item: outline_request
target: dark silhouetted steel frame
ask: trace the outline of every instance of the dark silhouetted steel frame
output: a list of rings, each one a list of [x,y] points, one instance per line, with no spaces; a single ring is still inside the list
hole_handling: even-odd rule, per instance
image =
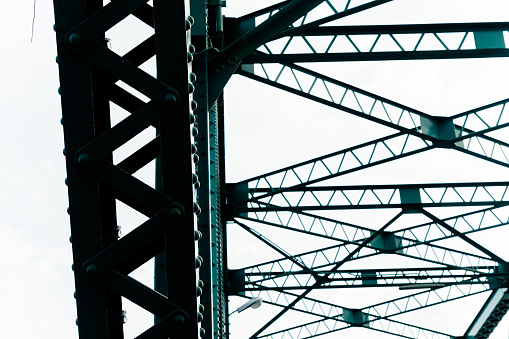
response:
[[[409,338],[433,337],[448,338],[448,334],[389,319],[395,315],[492,290],[489,298],[462,338],[487,338],[509,308],[507,292],[508,263],[470,238],[470,233],[507,225],[507,221],[499,218],[509,203],[507,182],[365,186],[310,186],[322,181],[437,148],[452,149],[509,168],[509,160],[496,155],[494,149],[509,150],[509,144],[485,134],[509,126],[501,120],[508,99],[448,117],[435,117],[295,64],[313,62],[507,57],[509,52],[498,39],[509,27],[508,22],[365,26],[321,26],[336,20],[392,1],[378,0],[337,10],[335,14],[312,22],[297,21],[325,0],[289,0],[238,18],[222,18],[222,0],[153,1],[153,7],[144,0],[116,0],[104,5],[102,0],[54,1],[67,174],[79,338],[124,338],[122,296],[154,314],[155,324],[136,338],[229,338],[227,296],[272,291],[286,297],[265,302],[282,308],[279,313],[255,332],[250,338],[279,337],[283,335],[313,337],[357,326]],[[397,130],[394,134],[237,183],[225,184],[223,88],[234,73]],[[226,221],[230,220],[282,255],[282,259],[231,271],[227,270]],[[326,288],[367,288],[375,286],[427,290],[357,310],[309,298],[311,290]],[[247,225],[247,221],[338,241],[337,245],[293,256]],[[155,30],[153,35],[121,57],[108,49],[105,32],[131,14]],[[313,210],[372,209],[394,208],[399,211],[390,222],[374,230],[313,214]],[[393,269],[340,270],[345,262],[387,253],[423,260],[436,266]],[[148,220],[123,237],[118,233],[116,199],[145,215]],[[157,128],[156,138],[116,165],[113,161],[113,152],[149,126]],[[370,99],[370,107],[351,107],[340,99],[319,97],[312,88],[316,82]],[[315,36],[331,36],[331,45],[339,35],[349,40],[358,52],[318,53],[308,38]],[[322,319],[265,335],[266,330],[289,310],[316,315]],[[154,290],[129,277],[129,273],[156,256]],[[311,51],[272,53],[268,45],[272,40],[285,39],[304,39]],[[424,208],[438,206],[486,206],[482,209],[441,220]],[[432,222],[391,232],[385,230],[405,213],[422,213]],[[484,255],[476,255],[439,246],[436,241],[457,237],[478,249]],[[132,174],[154,160],[157,180],[152,186],[135,178]],[[282,69],[276,78],[254,72],[251,64],[278,63]],[[112,128],[110,120],[110,101],[131,114]],[[372,35],[377,37],[369,51],[361,51],[349,36]],[[404,49],[395,34],[422,34],[412,51]],[[388,35],[401,50],[387,52],[374,50],[380,37]],[[419,50],[419,43],[426,33],[437,39],[443,50]],[[349,156],[358,160],[357,165],[328,168],[327,160]],[[448,46],[438,35],[445,32],[464,34],[460,46]],[[138,67],[155,55],[158,75],[153,78]],[[328,257],[335,258],[326,265],[307,265],[305,259],[319,254]],[[500,109],[498,121],[493,125],[482,120],[483,110]],[[435,294],[442,300],[409,307],[407,301]],[[149,98],[146,103],[115,83],[120,80]],[[460,232],[455,225],[480,215],[481,221]],[[299,86],[290,86],[279,75],[290,70]],[[469,33],[475,38],[476,49],[463,49],[463,43]],[[477,117],[486,125],[479,131],[470,126],[469,117]],[[302,87],[296,74],[314,79],[311,88]],[[338,312],[326,314],[304,304],[326,306]],[[286,282],[292,276],[308,277],[306,285]],[[401,117],[395,120],[385,111],[388,106],[398,109]],[[348,191],[363,191],[357,202],[348,198]],[[443,190],[441,198],[433,199],[426,189]],[[300,194],[299,203],[290,203],[284,194]],[[393,191],[388,201],[377,195],[377,190]],[[468,265],[445,259],[454,255],[472,264]],[[491,193],[491,187],[506,188],[500,197]],[[306,178],[298,176],[298,170],[312,166]],[[382,159],[374,157],[381,148],[391,154]],[[319,199],[314,192],[331,192],[329,199]],[[267,14],[269,18],[255,27],[253,20]],[[361,201],[366,194],[379,200],[375,203]],[[289,220],[313,219],[311,226]],[[290,213],[291,218],[283,223],[280,212]],[[448,297],[452,288],[461,292],[459,297]],[[444,196],[452,190],[457,198],[450,201]],[[388,312],[388,305],[398,305],[399,312]],[[491,151],[475,145],[482,142],[491,145]],[[335,195],[345,198],[341,204],[332,202]],[[370,158],[362,159],[359,154],[369,149]],[[432,229],[441,230],[442,236],[430,236]],[[475,194],[460,193],[461,188],[473,189]],[[494,37],[490,43],[483,40],[486,32]],[[430,285],[417,282],[423,278],[434,280]],[[321,332],[309,330],[323,323]],[[401,149],[391,146],[397,141],[403,145]],[[483,223],[485,215],[496,221]],[[288,203],[274,203],[279,196]],[[415,230],[429,230],[419,237]],[[483,200],[474,195],[483,191]],[[275,215],[279,221],[265,219]]]

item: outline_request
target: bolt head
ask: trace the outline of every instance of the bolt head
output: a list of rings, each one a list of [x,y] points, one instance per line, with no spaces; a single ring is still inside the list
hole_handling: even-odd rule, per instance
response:
[[[79,33],[73,32],[75,33],[70,34],[68,38],[68,42],[71,47],[74,48],[79,48],[82,42],[82,39]]]
[[[193,209],[194,213],[198,214],[197,215],[201,213],[201,209],[198,203],[194,202],[193,205]]]
[[[200,240],[202,237],[202,232],[201,232],[197,230],[193,231],[195,232],[195,238],[194,236],[195,241]]]
[[[88,154],[84,153],[80,155],[79,154],[78,160],[78,164],[85,166],[90,164],[92,160],[90,156]]]
[[[173,317],[172,322],[174,326],[179,327],[185,324],[186,320],[184,316],[182,314],[178,314]]]
[[[90,277],[96,277],[99,273],[99,268],[97,265],[93,264],[88,264],[85,270],[86,274]]]
[[[180,209],[176,207],[175,207],[171,209],[169,213],[170,213],[170,217],[171,217],[175,219],[179,218],[181,215],[182,214]]]
[[[177,103],[177,99],[176,95],[172,93],[169,93],[165,95],[164,99],[167,104],[173,105]]]

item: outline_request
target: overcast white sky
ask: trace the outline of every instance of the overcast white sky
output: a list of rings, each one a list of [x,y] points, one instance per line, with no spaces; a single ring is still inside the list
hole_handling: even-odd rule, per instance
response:
[[[52,28],[54,20],[51,0],[37,0],[33,42],[30,43],[34,1],[23,0],[6,4],[0,13],[0,38],[2,49],[0,56],[0,271],[0,337],[5,338],[77,338],[71,251],[67,207],[67,191],[63,181],[66,176],[63,150],[58,74],[54,33]],[[228,177],[232,182],[352,145],[377,132],[372,125],[355,119],[339,117],[336,111],[293,98],[242,78],[234,77],[226,92],[227,125]],[[432,114],[450,115],[506,98],[509,93],[509,60],[494,59],[487,61],[445,61],[437,62],[363,63],[342,63],[331,69],[340,79]],[[426,22],[508,21],[509,5],[504,0],[426,0],[396,0],[382,8],[344,20],[344,24],[412,23]],[[414,160],[426,165],[428,176],[423,176],[424,180],[452,181],[457,180],[505,180],[508,171],[490,166],[475,169],[474,173],[464,174],[465,163],[456,160],[445,163],[451,153],[440,151]],[[244,328],[262,325],[262,308],[237,315],[237,327],[232,317],[232,331],[234,339],[247,337]],[[254,1],[228,0],[227,15],[235,16],[264,7],[270,1]],[[400,172],[376,173],[380,180],[395,183],[417,179],[410,162],[399,167]],[[244,253],[245,249],[233,246],[231,251],[240,254],[231,260],[233,267],[246,266],[241,262],[260,257],[260,252]],[[128,339],[143,327],[135,316],[136,312],[127,308],[129,320],[125,327]],[[508,323],[505,319],[493,335],[493,339],[508,338]],[[375,171],[351,179],[356,183],[372,181]],[[496,250],[503,252],[507,242],[486,240]],[[244,236],[233,230],[232,236],[241,244]],[[366,133],[351,133],[353,125]]]

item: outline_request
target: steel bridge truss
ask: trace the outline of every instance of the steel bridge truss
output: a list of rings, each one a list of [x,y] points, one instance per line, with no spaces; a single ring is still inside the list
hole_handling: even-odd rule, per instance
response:
[[[486,245],[473,240],[482,231],[504,228],[509,222],[509,185],[505,182],[431,183],[347,186],[335,184],[334,179],[438,149],[453,150],[502,167],[509,167],[509,143],[493,135],[509,125],[509,98],[449,116],[433,116],[306,67],[306,63],[357,61],[507,57],[508,22],[356,26],[341,26],[341,19],[392,2],[388,0],[287,0],[238,18],[222,18],[223,1],[103,0],[54,1],[67,176],[79,338],[124,338],[124,297],[154,315],[154,324],[135,338],[229,338],[228,296],[260,297],[278,312],[251,334],[250,338],[310,338],[330,334],[356,327],[406,338],[487,338],[509,308],[508,286],[509,264]],[[235,183],[225,183],[223,89],[233,75],[241,76],[337,110],[338,114],[349,114],[393,130],[389,135]],[[465,322],[465,333],[448,333],[407,321],[402,315],[468,298],[475,295],[486,295],[486,302],[472,321]],[[278,253],[279,259],[227,270],[226,228],[241,228],[266,247]],[[108,31],[130,16],[150,27],[152,34],[122,55],[108,47]],[[327,293],[360,289],[392,291],[387,300],[356,307],[330,301]],[[300,253],[291,253],[263,232],[270,229],[326,241],[331,245]],[[389,221],[362,226],[342,220],[342,212],[354,210],[376,216],[379,211],[393,213]],[[145,220],[125,235],[119,234],[120,202],[143,215]],[[141,283],[130,274],[155,257],[154,285]],[[115,152],[148,128],[154,137],[138,147],[129,146],[129,155],[119,161]],[[155,183],[136,174],[148,165],[155,169]],[[427,221],[394,227],[411,214]],[[153,75],[141,69],[154,56],[157,64]],[[123,110],[125,118],[112,124],[112,108]],[[414,266],[383,266],[397,257]],[[436,213],[438,207],[452,211],[445,217]]]
[[[262,296],[267,303],[280,307],[280,312],[256,331],[250,338],[309,338],[328,334],[354,327],[360,327],[408,338],[442,338],[459,337],[457,332],[449,334],[392,319],[398,315],[441,304],[487,291],[500,294],[506,290],[507,262],[472,239],[471,234],[507,224],[507,182],[486,182],[396,185],[342,186],[328,184],[333,179],[407,157],[441,148],[452,149],[506,167],[509,163],[507,142],[493,137],[488,133],[507,127],[509,114],[506,109],[507,99],[447,117],[434,116],[372,93],[306,67],[303,63],[312,62],[474,58],[508,56],[504,39],[508,29],[507,23],[481,23],[357,26],[340,26],[340,18],[350,14],[348,4],[344,11],[338,10],[337,3],[325,1],[322,5],[335,13],[312,21],[305,16],[260,46],[257,51],[245,58],[238,74],[253,80],[393,129],[393,134],[246,180],[228,185],[228,199],[234,223],[280,255],[279,259],[231,271],[230,293],[248,297]],[[358,309],[328,302],[325,293],[314,299],[309,295],[318,290],[338,290],[348,288],[383,288],[398,288],[406,295]],[[430,222],[390,230],[390,224],[361,226],[340,220],[341,210],[364,210],[374,215],[381,210],[395,209],[396,218],[408,213],[425,215]],[[338,242],[334,245],[301,254],[290,253],[263,234],[267,226]],[[497,313],[493,305],[478,315],[464,337],[488,337],[493,328],[489,321],[480,324],[488,312]],[[286,314],[303,313],[314,316],[314,320],[276,331],[269,331]],[[417,266],[409,268],[383,268],[378,257],[391,259],[394,255],[414,259]],[[475,210],[441,219],[429,211],[431,207],[469,207]],[[274,6],[237,19],[241,22],[261,21],[276,14],[280,7]],[[477,251],[464,251],[442,243],[457,238]],[[362,263],[369,258],[379,264],[367,269]],[[341,265],[357,263],[360,269],[341,269]],[[506,309],[505,297],[497,299],[502,309]],[[362,5],[373,6],[383,4],[373,0]]]

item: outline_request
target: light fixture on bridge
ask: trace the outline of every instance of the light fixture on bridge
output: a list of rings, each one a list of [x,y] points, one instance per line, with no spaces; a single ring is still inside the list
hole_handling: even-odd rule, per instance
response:
[[[262,297],[257,296],[252,298],[248,301],[236,309],[235,311],[230,314],[230,317],[233,313],[237,312],[239,313],[249,308],[257,309],[258,308],[262,305],[263,300]]]

